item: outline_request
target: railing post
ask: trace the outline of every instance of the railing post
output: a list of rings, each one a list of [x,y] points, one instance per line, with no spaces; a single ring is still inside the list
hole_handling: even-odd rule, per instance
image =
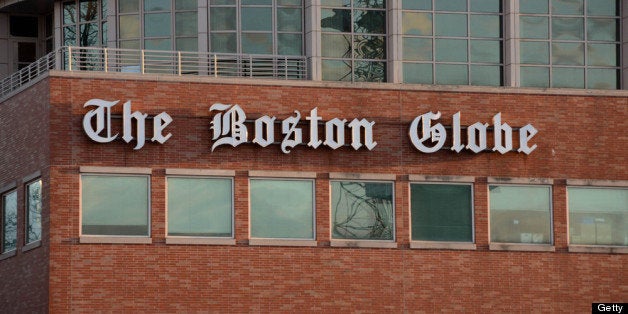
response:
[[[181,62],[181,52],[179,51],[177,51],[178,59],[178,75],[180,76],[182,75]]]
[[[68,71],[72,71],[72,48],[70,45],[68,48]]]
[[[253,56],[249,55],[249,77],[253,77],[253,66],[252,57]]]
[[[145,63],[144,56],[144,51],[142,48],[141,53],[140,58],[141,56],[140,62],[141,74],[144,74],[145,72],[145,68],[144,68],[145,66],[144,61]]]
[[[286,56],[284,62],[285,74],[285,78],[287,81],[288,77],[288,59]]]
[[[108,52],[107,48],[104,48],[104,71],[107,72],[108,72]]]
[[[214,77],[217,77],[218,75],[218,69],[217,56],[218,55],[214,54]]]

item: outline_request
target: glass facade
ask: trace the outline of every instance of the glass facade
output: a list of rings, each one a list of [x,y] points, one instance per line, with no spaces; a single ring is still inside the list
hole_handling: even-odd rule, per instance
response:
[[[628,189],[600,188],[578,187],[568,187],[567,191],[568,195],[569,229],[569,243],[579,245],[603,245],[628,246]]]
[[[83,47],[102,46],[106,46],[107,42],[107,0],[77,0],[71,1],[63,2],[62,7],[63,41],[63,46],[79,46]]]
[[[332,235],[332,239],[390,240],[394,240],[394,210],[393,183],[368,182],[352,181],[332,181],[331,186]]]
[[[503,40],[502,9],[500,0],[454,0],[442,0],[426,1],[404,0],[402,13],[403,79],[404,83],[441,84],[448,85],[481,85],[498,86],[503,84]]]
[[[15,250],[17,245],[17,190],[3,194],[2,197],[0,206],[2,217],[1,215],[2,223],[2,243],[0,243],[1,253],[3,253]]]
[[[519,243],[552,244],[552,239],[551,190],[551,186],[521,186],[489,185],[490,235],[491,242],[502,243]]]
[[[176,177],[169,177],[167,181],[168,193],[168,236],[233,237],[232,222],[233,212],[232,198],[232,179],[216,178]]]
[[[26,189],[26,244],[41,240],[42,234],[42,181],[38,180],[27,184]]]
[[[321,0],[321,30],[322,79],[336,81],[358,81],[381,82],[386,82],[387,53],[386,9],[384,0]]]
[[[149,236],[149,176],[90,175],[83,174],[81,178],[81,185],[82,235],[142,236]]]

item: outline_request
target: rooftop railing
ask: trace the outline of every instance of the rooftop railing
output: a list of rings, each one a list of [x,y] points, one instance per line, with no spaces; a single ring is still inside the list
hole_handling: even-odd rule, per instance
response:
[[[52,52],[26,67],[16,72],[0,81],[0,99],[33,82],[49,70],[53,69],[69,71],[88,71],[191,76],[238,77],[267,78],[293,80],[304,80],[308,78],[307,67],[307,60],[305,56],[291,56],[261,55],[191,52],[148,50],[140,50],[92,47],[61,47],[56,51]]]

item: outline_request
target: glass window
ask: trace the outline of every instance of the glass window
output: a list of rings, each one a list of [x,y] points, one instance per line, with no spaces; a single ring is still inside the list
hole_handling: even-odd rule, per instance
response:
[[[443,241],[466,242],[473,242],[473,221],[472,198],[472,186],[468,184],[438,184],[414,183],[410,185],[412,240],[427,241]]]
[[[248,1],[211,1],[209,11],[210,36],[210,52],[258,54],[293,55],[303,55],[303,5],[301,0],[250,0]]]
[[[84,174],[81,178],[82,235],[134,236],[149,236],[149,176],[104,175]]]
[[[41,179],[28,184],[26,187],[26,244],[41,240],[42,234],[42,184]]]
[[[1,228],[2,226],[2,243],[0,243],[1,253],[9,252],[16,249],[17,243],[17,191],[12,191],[2,195],[0,211],[2,215],[0,218],[2,223]]]
[[[384,1],[355,1],[351,2],[335,1],[322,1],[321,17],[322,39],[321,46],[323,57],[322,75],[324,80],[359,81],[382,82],[386,81],[386,44],[387,40],[386,31],[386,13]],[[426,31],[413,28],[421,26],[414,23],[413,25],[407,24],[403,26],[415,32]],[[420,18],[429,18],[425,16]]]
[[[520,60],[522,64],[535,65],[535,68],[520,68],[520,86],[545,87],[619,89],[618,73],[620,64],[619,52],[619,1],[609,0],[520,0]]]
[[[62,8],[63,12],[63,46],[79,46],[83,47],[100,46],[106,45],[106,30],[102,27],[106,22],[106,14],[107,0],[77,0],[63,2]],[[124,1],[120,0],[125,9],[132,5],[132,1]]]
[[[503,84],[503,54],[502,49],[503,38],[501,5],[499,0],[434,0],[434,6],[423,3],[403,1],[402,25],[403,78],[405,83],[439,84],[450,85],[479,85],[498,86]]]
[[[382,240],[394,240],[394,209],[393,182],[331,181],[331,190],[332,228],[332,239],[341,239]]]
[[[168,236],[233,237],[232,225],[233,208],[232,201],[232,180],[224,178],[167,177],[168,196]]]
[[[314,180],[250,179],[250,237],[255,238],[309,239],[315,239],[314,224]]]
[[[628,189],[610,188],[572,187],[567,187],[568,199],[569,223],[569,244],[628,246]]]
[[[490,234],[491,242],[512,243],[552,244],[551,186],[520,186],[498,185],[489,185],[490,217]]]

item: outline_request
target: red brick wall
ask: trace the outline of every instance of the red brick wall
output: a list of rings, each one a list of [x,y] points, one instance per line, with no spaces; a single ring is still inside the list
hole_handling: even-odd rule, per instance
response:
[[[281,86],[241,85],[203,83],[69,78],[60,76],[50,78],[51,134],[51,196],[50,311],[55,312],[87,312],[96,309],[160,312],[205,310],[238,312],[363,310],[369,312],[436,311],[445,310],[476,311],[487,309],[499,312],[513,311],[587,312],[591,302],[625,301],[628,289],[627,255],[568,253],[565,179],[627,180],[627,97],[558,96],[527,94],[417,91]],[[376,121],[374,134],[378,145],[372,152],[364,150],[296,147],[289,155],[282,154],[278,145],[262,148],[249,144],[234,148],[223,145],[211,153],[210,106],[215,103],[240,104],[251,119],[265,114],[285,118],[298,109],[304,118],[315,106],[323,120],[363,118]],[[151,167],[152,245],[79,244],[79,166]],[[235,169],[235,246],[165,245],[165,168]],[[310,248],[248,246],[248,170],[316,171],[316,223],[318,247]],[[337,248],[329,247],[329,172],[346,172],[396,174],[396,249]],[[474,190],[476,251],[409,249],[408,174],[476,176]],[[553,193],[555,252],[531,252],[489,251],[487,181],[488,177],[555,178]],[[445,151],[432,154],[419,153],[411,144],[406,133],[412,118],[429,111],[442,111],[444,124],[451,125],[451,114],[462,111],[462,125],[490,121],[495,113],[502,112],[502,121],[516,127],[531,123],[540,131],[531,142],[539,146],[532,154],[460,153]],[[131,99],[133,108],[153,115],[166,110],[175,120],[166,130],[174,135],[165,145],[149,143],[139,151],[119,140],[109,144],[95,144],[82,132],[83,104],[93,98],[122,101],[115,108],[119,114],[123,102]]]
[[[13,183],[17,184],[18,204],[17,248],[15,256],[0,260],[0,312],[33,313],[46,311],[48,306],[49,248],[49,171],[49,113],[48,109],[49,97],[49,82],[45,80],[0,104],[0,188]],[[42,176],[42,235],[41,246],[29,250],[24,248],[25,242],[25,183],[25,178],[39,172]]]

